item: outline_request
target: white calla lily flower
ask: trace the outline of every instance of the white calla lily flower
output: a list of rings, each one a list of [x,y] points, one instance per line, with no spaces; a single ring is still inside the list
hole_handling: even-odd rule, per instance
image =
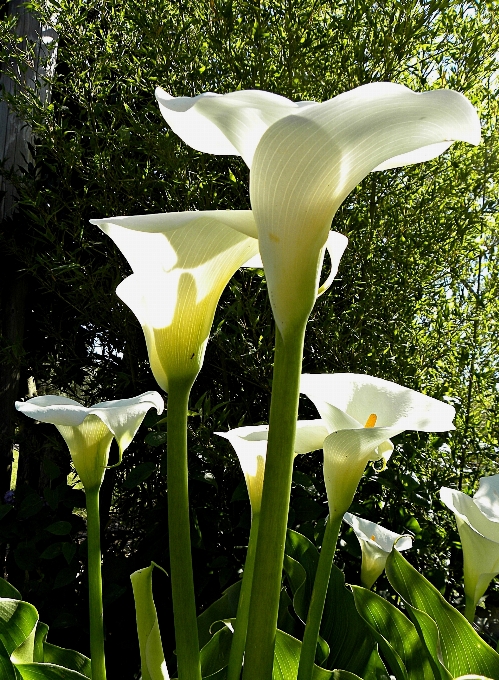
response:
[[[231,443],[238,458],[245,478],[253,514],[259,513],[260,509],[263,486],[269,425],[263,425],[236,428],[227,432],[214,433],[226,439]],[[319,419],[311,421],[298,421],[295,440],[295,456],[320,449],[328,432],[323,421]]]
[[[461,491],[444,487],[440,489],[440,498],[447,507],[454,512],[462,546],[464,567],[464,585],[466,601],[466,616],[473,621],[476,606],[483,595],[492,579],[499,574],[499,474],[481,478],[478,490],[472,498]]]
[[[100,488],[107,464],[110,447],[114,437],[118,445],[120,462],[125,450],[129,445],[150,408],[156,408],[158,415],[164,410],[163,400],[157,392],[150,391],[133,398],[98,403],[88,408],[69,398],[53,395],[36,397],[24,402],[16,401],[15,405],[17,410],[38,421],[55,425],[65,440],[68,447],[77,473],[86,491]]]
[[[480,125],[475,109],[463,95],[449,90],[438,90],[416,93],[401,85],[390,83],[373,83],[362,86],[322,103],[291,101],[277,95],[260,91],[242,91],[219,95],[209,92],[193,97],[174,98],[158,87],[156,96],[165,120],[184,142],[204,153],[241,155],[250,168],[250,197],[275,319],[282,336],[305,322],[315,302],[324,248],[332,220],[339,206],[354,187],[371,171],[388,169],[428,160],[442,154],[456,139],[478,145],[480,138]]]
[[[240,266],[262,267],[259,255],[257,233],[252,211],[230,211],[200,211],[119,217],[90,220],[117,244],[134,272],[118,286],[116,293],[138,318],[145,336],[151,368],[158,384],[167,392],[169,380],[187,378],[194,380],[201,367],[217,303],[227,283]],[[331,274],[316,293],[321,294],[329,287],[337,272],[340,259],[347,244],[346,236],[330,231],[326,245],[331,261]]]
[[[335,374],[302,374],[300,391],[310,398],[327,426],[329,434],[324,441],[324,475],[331,519],[342,516],[349,508],[368,461],[382,460],[385,466],[393,450],[390,438],[408,430],[431,432],[443,432],[455,429],[452,422],[456,411],[452,406],[395,383],[366,375],[339,373]]]
[[[393,548],[399,551],[410,549],[412,545],[412,538],[407,535],[401,535],[391,531],[373,522],[361,518],[350,513],[345,513],[343,519],[353,530],[360,544],[362,553],[361,576],[361,582],[364,587],[370,589],[385,569],[386,561]]]

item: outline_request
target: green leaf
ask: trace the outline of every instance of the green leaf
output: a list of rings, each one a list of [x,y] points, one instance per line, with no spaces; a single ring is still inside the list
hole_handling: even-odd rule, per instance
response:
[[[166,443],[167,439],[167,432],[149,432],[144,439],[145,443],[152,447],[156,447]]]
[[[200,654],[201,667],[202,677],[205,678],[210,676],[225,668],[228,664],[232,639],[232,631],[225,625],[214,634],[206,645],[201,649]]]
[[[10,656],[4,646],[0,640],[0,677],[3,680],[18,680],[15,671],[14,667],[10,659]]]
[[[34,606],[26,602],[20,600],[4,598],[0,600],[0,639],[9,655],[17,655],[15,660],[30,661],[33,659],[33,651],[34,647],[35,631],[38,619],[38,613]]]
[[[225,590],[222,596],[197,617],[198,628],[199,644],[201,649],[208,643],[213,634],[211,630],[213,624],[216,622],[235,618],[237,614],[237,610],[241,585],[240,580]]]
[[[168,676],[164,656],[158,620],[152,592],[152,571],[156,565],[153,561],[150,566],[132,573],[131,577],[135,605],[141,662],[142,680],[167,680]]]
[[[58,556],[62,553],[62,542],[57,542],[59,543],[54,543],[50,545],[41,553],[40,558],[43,559],[52,559]]]
[[[448,670],[452,677],[473,673],[482,674],[488,677],[499,677],[499,655],[481,639],[467,620],[445,600],[436,588],[413,568],[398,551],[392,551],[387,561],[386,568],[387,576],[392,586],[406,602],[409,613],[430,653],[438,652],[438,645],[435,649],[435,636],[428,621],[428,617],[433,621],[438,631],[442,664]]]
[[[346,589],[342,572],[333,564],[321,625],[318,655],[324,657],[328,644],[330,652],[323,665],[330,670],[337,669],[347,670],[368,680],[376,680],[389,677],[376,649],[376,644],[369,627],[357,612],[352,593]],[[286,540],[284,568],[288,578],[293,596],[293,606],[301,620],[305,622],[312,591],[318,559],[318,551],[310,540],[297,532],[288,530]]]
[[[358,611],[371,628],[393,673],[398,680],[434,680],[434,674],[426,651],[412,622],[397,608],[383,598],[369,590],[356,586],[352,586],[356,606]]]
[[[21,600],[22,599],[21,595],[17,589],[4,579],[0,577],[0,598],[4,598],[15,599]]]
[[[133,469],[129,473],[123,483],[124,487],[131,489],[138,485],[142,482],[146,480],[152,474],[156,467],[156,464],[152,462],[145,462],[138,465]]]
[[[89,676],[84,675],[76,671],[55,665],[42,663],[31,663],[29,664],[16,664],[16,670],[20,673],[22,680],[88,680]]]
[[[40,511],[43,506],[43,499],[39,495],[34,493],[31,493],[25,497],[20,505],[18,515],[19,519],[27,519],[31,517]]]
[[[78,565],[69,565],[59,571],[55,579],[53,588],[54,590],[64,586],[72,582],[76,578],[79,569]]]
[[[74,650],[64,648],[44,642],[43,647],[43,661],[46,663],[57,665],[77,672],[88,678],[91,678],[91,662],[89,658]]]
[[[76,552],[77,548],[75,544],[67,542],[62,543],[62,552],[65,558],[67,563],[70,564]]]
[[[0,520],[2,519],[12,510],[13,506],[10,504],[3,504],[1,505],[0,506]]]
[[[295,680],[297,675],[302,642],[281,630],[277,630],[272,680]],[[347,671],[338,669],[332,670],[326,670],[314,664],[313,674],[312,676],[313,680],[362,680],[359,676]]]
[[[65,535],[70,533],[72,526],[70,522],[64,521],[58,521],[48,526],[45,530],[55,535]]]
[[[293,606],[297,614],[304,623],[306,622],[308,607],[311,597],[319,556],[318,551],[309,539],[295,531],[288,530],[286,537],[284,569],[288,577],[293,597]]]
[[[38,551],[31,545],[19,544],[14,551],[14,558],[17,565],[20,569],[28,571],[34,569],[37,565],[39,557]]]
[[[44,471],[52,482],[55,479],[61,474],[61,470],[59,466],[50,459],[45,457],[42,464]]]
[[[362,618],[357,611],[352,593],[345,586],[344,576],[342,571],[333,564],[328,589],[320,631],[321,636],[330,645],[330,655],[326,667],[347,670],[362,677],[366,680],[374,680],[383,677],[388,677],[376,649],[376,643],[369,627]]]

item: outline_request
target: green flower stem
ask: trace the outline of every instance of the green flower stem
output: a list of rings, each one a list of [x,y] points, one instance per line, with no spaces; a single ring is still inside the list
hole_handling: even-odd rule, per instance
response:
[[[297,680],[312,680],[315,657],[320,628],[333,560],[342,519],[341,515],[333,519],[329,518],[326,527],[316,573],[312,595],[309,607],[303,641],[301,650]]]
[[[90,644],[92,680],[106,680],[104,645],[103,618],[101,560],[100,533],[99,498],[99,486],[86,491],[87,527],[88,560],[89,601],[90,621]]]
[[[239,598],[237,615],[232,642],[228,667],[227,680],[240,680],[242,666],[247,632],[250,598],[253,578],[260,513],[254,513],[252,517],[252,521],[249,539],[248,548]]]
[[[474,623],[476,607],[474,602],[472,598],[465,594],[465,608],[464,615],[467,620],[472,624]]]
[[[271,680],[280,593],[285,542],[294,456],[294,449],[305,325],[289,333],[285,340],[276,330],[276,341],[273,386],[270,414],[269,433],[258,537],[251,597],[243,676],[244,680]]]
[[[168,494],[168,514],[170,563],[178,671],[178,680],[201,680],[201,673],[191,551],[188,487],[187,442],[187,418],[188,402],[192,380],[169,380],[169,387],[167,419],[167,472]]]

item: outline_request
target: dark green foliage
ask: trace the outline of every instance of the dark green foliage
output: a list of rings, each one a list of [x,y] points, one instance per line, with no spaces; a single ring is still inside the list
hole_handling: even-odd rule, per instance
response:
[[[129,272],[119,251],[88,219],[112,215],[183,210],[249,207],[248,172],[240,158],[205,156],[186,147],[166,127],[152,94],[158,84],[177,96],[249,88],[264,88],[294,99],[323,100],[368,81],[393,80],[418,90],[447,86],[464,92],[480,110],[485,143],[475,149],[459,144],[430,164],[370,175],[343,203],[333,226],[349,236],[350,243],[331,291],[318,300],[307,331],[304,371],[362,371],[404,384],[457,405],[456,431],[448,437],[410,434],[399,437],[387,471],[367,470],[351,511],[398,531],[414,532],[414,564],[454,601],[461,595],[461,557],[453,519],[436,498],[442,484],[474,491],[479,477],[496,471],[497,429],[498,286],[496,213],[497,203],[496,83],[494,76],[499,41],[493,4],[445,0],[366,2],[294,0],[249,3],[244,0],[119,2],[53,1],[49,13],[38,1],[30,5],[48,20],[54,15],[60,39],[50,105],[41,108],[36,92],[23,90],[9,102],[35,131],[34,162],[17,181],[20,212],[0,231],[0,249],[25,274],[28,288],[23,347],[0,341],[1,359],[22,365],[22,398],[28,376],[34,375],[39,393],[64,393],[88,405],[107,399],[130,397],[157,386],[149,370],[142,333],[136,320],[115,296],[114,288]],[[236,581],[243,564],[251,515],[239,468],[229,444],[212,432],[267,421],[272,378],[273,324],[262,270],[238,271],[221,299],[202,371],[193,389],[189,430],[192,526],[197,602],[202,611]],[[34,426],[19,418],[20,475],[14,505],[0,505],[0,533],[9,578],[40,611],[62,643],[86,651],[85,534],[75,490],[68,488],[69,458],[52,425]],[[104,591],[110,678],[130,676],[130,660],[120,669],[121,647],[134,649],[133,608],[128,574],[153,560],[168,567],[166,526],[165,425],[149,415],[120,466],[106,474],[101,503],[104,531]],[[297,459],[289,524],[319,544],[327,511],[319,453]],[[174,648],[168,584],[158,583],[157,601],[167,660]],[[360,562],[348,531],[339,558],[346,568],[347,581],[356,582]],[[1,18],[0,45],[21,60],[28,58],[12,40],[12,20]],[[310,403],[303,397],[301,418],[317,417]],[[129,640],[117,636],[116,629],[131,631]]]

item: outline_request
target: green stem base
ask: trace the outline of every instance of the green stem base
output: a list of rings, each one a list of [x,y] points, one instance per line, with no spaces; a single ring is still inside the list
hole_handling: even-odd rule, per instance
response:
[[[201,680],[201,673],[191,551],[189,511],[187,453],[187,418],[188,402],[192,381],[170,381],[169,386],[167,421],[167,473],[168,495],[168,515],[170,558],[170,571],[172,590],[178,672],[178,680]]]
[[[104,648],[102,589],[99,502],[99,488],[86,491],[87,525],[88,561],[89,601],[90,625],[90,645],[92,680],[106,680],[106,674]]]
[[[269,434],[256,554],[250,606],[243,676],[244,680],[271,680],[281,583],[294,455],[294,449],[305,325],[288,333],[285,339],[276,331],[276,343],[272,397],[270,413]]]
[[[250,600],[254,569],[259,522],[259,512],[253,515],[246,559],[238,605],[237,615],[231,647],[227,676],[227,680],[240,680],[247,633]]]
[[[312,680],[317,645],[322,617],[337,540],[342,520],[342,515],[333,519],[329,518],[327,523],[316,573],[312,595],[309,607],[300,658],[297,680]]]

